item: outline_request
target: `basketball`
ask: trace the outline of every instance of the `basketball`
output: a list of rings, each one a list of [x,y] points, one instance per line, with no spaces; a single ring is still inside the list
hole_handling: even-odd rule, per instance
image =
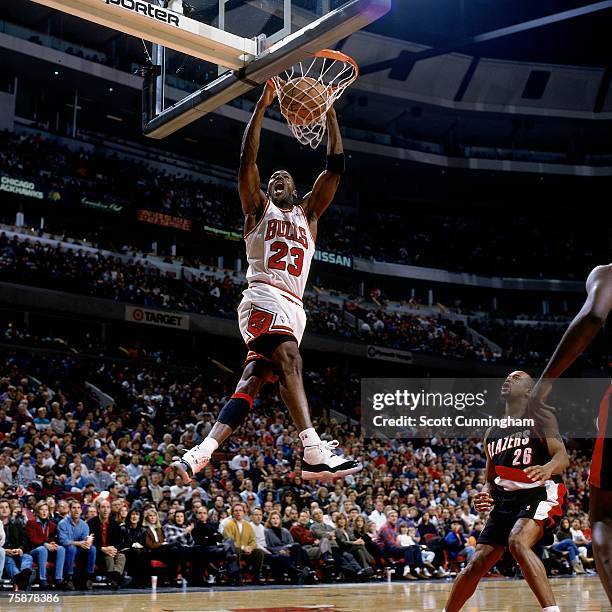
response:
[[[325,86],[315,79],[311,77],[301,77],[287,81],[282,87],[279,96],[279,101],[282,113],[290,123],[297,125],[308,125],[319,119],[326,109],[327,101],[327,90]]]

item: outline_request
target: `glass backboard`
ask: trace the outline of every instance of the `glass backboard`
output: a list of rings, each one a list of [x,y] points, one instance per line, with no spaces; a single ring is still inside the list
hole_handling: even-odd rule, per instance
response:
[[[265,83],[270,78],[321,50],[332,47],[339,41],[383,16],[391,9],[392,0],[85,0],[33,0],[38,3],[148,41],[149,62],[143,62],[143,133],[154,138],[162,138]]]
[[[332,11],[349,3],[351,0],[188,0],[183,3],[184,14],[192,19],[244,38],[257,39],[260,51],[305,27]],[[188,91],[193,91],[208,84],[229,69],[217,63],[204,61],[186,54],[167,49],[164,73],[166,85]],[[250,58],[245,58],[246,65]]]

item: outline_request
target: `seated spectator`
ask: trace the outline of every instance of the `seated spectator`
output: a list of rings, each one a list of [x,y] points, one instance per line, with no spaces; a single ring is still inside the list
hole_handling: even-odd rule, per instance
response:
[[[398,521],[397,526],[399,530],[402,524],[406,524],[409,527],[416,527],[416,523],[414,520],[413,514],[411,513],[411,509],[408,505],[404,504],[400,507]]]
[[[444,557],[443,552],[447,546],[442,538],[430,538],[430,541],[426,544],[422,541],[420,536],[415,527],[408,527],[407,534],[415,544],[420,546],[425,568],[431,571],[434,578],[446,578],[449,574],[444,569]],[[476,542],[474,538],[474,547]]]
[[[243,518],[245,513],[243,503],[235,503],[232,507],[232,514],[229,520],[224,527],[223,535],[234,543],[239,561],[246,560],[251,569],[254,581],[257,585],[260,581],[261,570],[264,558],[264,551],[258,548],[253,529],[251,525]]]
[[[352,555],[365,571],[366,575],[370,577],[373,573],[370,563],[374,561],[367,551],[365,545],[365,540],[354,536],[353,530],[348,527],[348,523],[345,515],[339,514],[336,519],[336,531],[335,529],[336,540],[341,550],[345,551]]]
[[[148,565],[145,559],[145,530],[142,524],[142,513],[139,507],[133,507],[128,513],[125,522],[121,527],[122,552],[126,558],[126,569],[132,580],[132,586],[137,587],[146,586],[146,580]]]
[[[263,523],[263,511],[259,508],[253,508],[250,512],[250,520],[255,536],[257,548],[262,550],[266,553],[269,554],[266,543],[266,537],[265,533],[266,529]]]
[[[130,506],[125,500],[125,499],[120,497],[121,502],[116,510],[112,515],[115,520],[120,527],[126,522],[128,511],[129,513]]]
[[[39,431],[43,431],[49,428],[51,422],[47,415],[47,408],[43,406],[38,408],[36,412],[36,416],[33,421],[35,425],[35,428]]]
[[[0,483],[2,483],[8,487],[12,486],[13,482],[13,475],[8,463],[7,459],[4,455],[0,454]],[[2,420],[2,416],[1,413],[5,412],[0,410],[0,423]]]
[[[586,538],[584,533],[581,528],[581,523],[580,519],[576,518],[571,523],[570,533],[574,542],[578,547],[580,554],[580,558],[583,564],[591,565],[594,562],[593,555],[592,542]]]
[[[373,560],[378,569],[382,569],[384,565],[380,549],[376,543],[375,538],[371,537],[366,520],[362,515],[358,515],[354,520],[353,525],[353,534],[356,539],[361,539],[364,543],[365,549]],[[370,522],[370,526],[374,526],[374,524]]]
[[[482,521],[479,519],[477,520],[476,520],[470,533],[470,537],[475,538],[473,539],[477,542],[484,526]]]
[[[355,560],[353,556],[346,552],[341,550],[336,540],[335,528],[325,523],[323,511],[318,507],[314,509],[312,514],[313,522],[310,528],[314,536],[321,541],[326,540],[331,554],[337,568],[341,570],[349,576],[356,576],[361,577],[363,574],[363,569]]]
[[[61,497],[64,492],[64,488],[60,482],[56,477],[54,471],[46,471],[43,477],[38,494],[38,498],[44,498],[50,496],[54,498]]]
[[[123,535],[119,525],[111,515],[111,504],[107,498],[97,500],[97,516],[88,521],[89,530],[96,543],[97,555],[96,562],[100,570],[105,572],[113,589],[118,589],[121,584],[126,562],[125,554],[120,552],[123,547]]]
[[[230,469],[234,471],[241,469],[245,472],[250,472],[250,457],[246,453],[246,449],[243,447],[241,447],[236,455],[232,459],[229,463]]]
[[[81,586],[86,590],[92,590],[97,550],[94,544],[94,538],[90,533],[88,524],[81,518],[82,506],[80,502],[72,499],[69,503],[69,514],[57,524],[58,543],[66,549],[65,564],[65,589],[70,590],[75,590],[75,574],[80,577]]]
[[[157,511],[154,507],[149,507],[144,512],[143,526],[145,529],[145,546],[149,560],[160,560],[168,566],[171,579],[176,577],[178,566],[181,560],[181,553],[173,547],[169,546],[164,534]]]
[[[295,505],[286,506],[282,518],[282,526],[288,530],[289,530],[297,520],[299,516]]]
[[[202,561],[199,557],[199,552],[194,549],[195,543],[192,534],[195,527],[194,523],[186,524],[184,508],[180,507],[175,510],[173,515],[163,529],[166,541],[171,548],[175,550],[178,557],[184,560],[188,560],[192,562],[190,582],[202,583]],[[186,567],[183,567],[184,573],[186,574]]]
[[[57,524],[64,518],[69,514],[69,504],[67,500],[61,499],[56,502],[55,510],[56,511],[49,515],[51,519]]]
[[[453,561],[457,560],[457,557],[462,556],[466,556],[466,562],[469,563],[474,554],[475,550],[474,546],[469,546],[467,542],[467,537],[463,532],[463,525],[461,520],[453,520],[451,523],[451,529],[444,538],[447,545],[447,550],[450,560]]]
[[[375,508],[368,517],[370,522],[373,522],[376,527],[377,533],[383,525],[387,522],[387,517],[384,511],[384,503],[381,501],[376,501]]]
[[[331,557],[329,540],[326,538],[322,541],[315,537],[310,528],[310,517],[308,511],[302,511],[299,515],[298,520],[289,530],[294,540],[300,544],[308,556],[310,561],[315,561],[324,558],[326,554],[329,559]]]
[[[64,486],[66,490],[72,493],[81,493],[90,482],[89,478],[82,474],[82,469],[84,466],[79,465],[75,465],[72,470],[71,474],[65,481]]]
[[[426,578],[423,571],[424,564],[419,546],[415,545],[402,546],[398,545],[398,537],[397,525],[398,515],[397,511],[390,509],[386,513],[387,522],[378,530],[377,543],[384,554],[392,558],[402,558],[404,563],[403,574],[404,578],[411,580],[419,578]]]
[[[31,463],[31,457],[29,453],[25,453],[22,458],[22,464],[18,467],[17,473],[16,482],[22,486],[27,487],[33,482],[37,479],[35,467]]]
[[[108,490],[113,483],[113,479],[110,473],[104,470],[102,461],[96,461],[94,465],[94,470],[89,476],[89,482],[93,483],[96,491],[97,492]]]
[[[276,512],[272,512],[269,516],[265,528],[265,536],[266,548],[270,555],[269,559],[273,568],[287,573],[295,580],[302,582],[304,578],[308,573],[308,558],[305,552],[302,548],[299,543],[295,542],[289,531],[282,526],[280,513]],[[305,568],[305,572],[299,571]]]
[[[134,485],[128,488],[127,493],[127,499],[130,503],[137,500],[144,504],[148,502],[153,502],[152,494],[148,484],[148,480],[146,476],[140,476]],[[161,488],[160,486],[159,491],[161,500]]]
[[[428,541],[428,536],[439,537],[438,529],[437,529],[435,524],[431,520],[431,516],[429,512],[424,512],[418,524],[417,530],[422,540]]]
[[[3,546],[5,555],[4,570],[7,576],[12,580],[14,585],[20,589],[28,589],[30,584],[33,560],[31,555],[25,552],[28,548],[28,544],[26,532],[22,522],[15,518],[11,518],[11,508],[7,500],[0,500],[0,520],[3,524],[5,535],[5,540]]]
[[[555,551],[567,556],[573,571],[577,574],[582,574],[586,573],[581,562],[579,549],[572,536],[569,519],[565,517],[560,521],[559,528],[555,535],[555,543],[550,547]]]
[[[422,574],[427,578],[432,577],[428,570],[430,569],[435,570],[431,563],[435,555],[429,551],[421,548],[419,544],[420,538],[416,532],[415,528],[408,527],[407,523],[404,523],[398,527],[397,544],[401,547],[409,547],[414,546],[419,547],[423,561],[424,566],[422,569]]]
[[[219,530],[219,524],[209,521],[208,509],[204,506],[200,506],[195,513],[196,522],[192,534],[195,544],[193,558],[198,560],[202,565],[203,569],[206,569],[206,565],[212,562],[221,561],[225,563],[229,574],[230,582],[236,582],[239,577],[239,573],[240,569],[234,543],[228,539],[224,540]],[[202,573],[197,574],[201,577]],[[195,584],[199,584],[196,580]]]
[[[44,590],[47,586],[47,561],[54,562],[54,575],[56,587],[62,587],[65,557],[65,548],[57,543],[57,526],[50,518],[49,507],[47,502],[43,500],[36,504],[36,516],[26,523],[26,531],[28,542],[29,553],[38,566],[40,588]]]

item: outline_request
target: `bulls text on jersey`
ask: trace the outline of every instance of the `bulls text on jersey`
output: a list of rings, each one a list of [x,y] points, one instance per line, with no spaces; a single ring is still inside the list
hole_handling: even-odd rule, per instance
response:
[[[284,238],[287,240],[296,242],[300,244],[306,249],[308,249],[308,240],[305,228],[298,225],[290,221],[274,219],[270,219],[267,223],[265,235],[265,242],[277,238]]]

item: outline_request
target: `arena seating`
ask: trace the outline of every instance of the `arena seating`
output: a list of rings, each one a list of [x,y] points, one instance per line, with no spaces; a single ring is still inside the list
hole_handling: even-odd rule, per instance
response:
[[[484,481],[482,448],[476,439],[400,442],[360,441],[358,427],[347,421],[319,420],[319,431],[340,441],[348,453],[366,458],[364,472],[326,487],[304,485],[294,464],[300,453],[293,425],[288,422],[275,388],[269,387],[257,400],[257,405],[238,434],[214,458],[212,468],[203,472],[191,488],[175,484],[169,463],[175,452],[200,440],[210,429],[213,417],[226,394],[222,386],[183,375],[167,380],[167,365],[152,367],[133,360],[130,365],[106,362],[97,372],[82,367],[67,353],[53,357],[38,353],[30,347],[27,351],[2,349],[0,356],[0,500],[8,500],[14,521],[21,524],[32,518],[36,502],[44,498],[51,507],[53,520],[59,520],[67,509],[63,500],[77,499],[83,504],[83,516],[90,521],[98,512],[100,499],[110,499],[114,521],[125,526],[129,510],[156,510],[163,523],[187,538],[180,554],[188,554],[192,543],[175,523],[175,514],[185,509],[188,523],[197,521],[195,514],[202,503],[209,508],[209,522],[216,524],[228,516],[234,503],[243,502],[250,517],[261,506],[265,517],[280,511],[283,526],[290,529],[299,519],[301,510],[309,512],[303,523],[310,530],[317,506],[323,510],[325,523],[333,528],[339,512],[348,516],[353,528],[356,517],[364,517],[366,531],[376,543],[375,520],[392,510],[399,511],[401,521],[416,529],[416,542],[420,532],[429,536],[421,540],[423,553],[444,552],[432,544],[447,535],[454,520],[461,520],[465,535],[473,535],[481,526],[471,500]],[[195,584],[205,581],[282,581],[355,579],[346,561],[336,555],[328,559],[331,571],[325,571],[324,559],[315,552],[305,566],[277,568],[268,556],[261,576],[256,576],[244,565],[238,578],[229,574],[231,554],[195,570],[192,562],[175,565],[172,555],[162,559],[144,547],[143,556],[129,557],[126,572],[136,585],[149,586],[152,572],[171,584],[186,577]],[[571,451],[571,466],[565,481],[571,498],[567,517],[580,519],[582,531],[588,536],[589,528],[585,511],[589,454],[577,445]],[[116,400],[113,406],[104,409],[84,389],[84,380],[91,379]],[[309,372],[308,381],[317,381],[319,403],[338,393],[338,384],[324,385],[325,373]],[[460,568],[461,558],[454,559],[454,566],[443,553],[441,567],[432,566],[439,579]],[[383,579],[385,566],[372,556],[372,570],[363,579]],[[93,583],[96,588],[113,588],[112,578],[99,569]],[[558,554],[545,552],[551,572],[559,571]],[[346,394],[355,396],[358,386],[346,380]],[[434,528],[420,529],[426,513]],[[237,454],[248,458],[242,467],[233,459]],[[411,568],[412,578],[422,577],[418,567]],[[396,567],[395,579],[402,579],[401,564]],[[152,559],[142,572],[142,559]],[[38,584],[38,576],[27,583]]]
[[[13,238],[0,233],[0,280],[78,293],[157,308],[192,312],[235,319],[235,309],[245,285],[243,277],[220,275],[209,269],[187,279],[169,278],[157,267],[135,260],[71,249],[57,248],[28,237]],[[491,339],[502,347],[503,353],[496,352],[490,344],[470,334],[466,325],[440,312],[436,314],[431,310],[396,312],[381,307],[373,310],[374,303],[360,305],[348,296],[333,302],[320,293],[309,295],[305,300],[311,332],[364,341],[391,348],[436,354],[447,357],[493,362],[503,359],[522,364],[541,364],[560,335],[559,325],[524,326],[502,325],[480,318],[470,319],[470,326],[487,338],[492,331]]]
[[[370,211],[358,209],[348,201],[341,209],[332,207],[321,225],[318,238],[318,248],[383,261],[501,276],[521,276],[583,279],[588,271],[585,267],[585,254],[589,261],[605,261],[610,248],[610,236],[605,227],[593,227],[588,231],[572,232],[562,216],[535,220],[531,210],[503,217],[503,231],[483,234],[483,224],[493,227],[502,220],[495,210],[463,207],[460,219],[451,208],[423,206],[416,203],[407,212],[402,204],[401,214],[390,205]],[[111,202],[133,210],[143,207],[231,232],[241,232],[242,224],[236,190],[211,181],[187,175],[180,167],[161,171],[142,162],[122,158],[114,151],[98,146],[95,151],[60,144],[55,138],[2,132],[0,136],[0,173],[26,180],[43,180],[65,200],[87,198],[103,202]],[[541,239],[544,231],[556,236],[554,241]],[[529,249],[524,248],[524,235],[531,236]],[[14,221],[1,212],[0,217],[6,222]],[[92,229],[83,227],[83,235]]]

